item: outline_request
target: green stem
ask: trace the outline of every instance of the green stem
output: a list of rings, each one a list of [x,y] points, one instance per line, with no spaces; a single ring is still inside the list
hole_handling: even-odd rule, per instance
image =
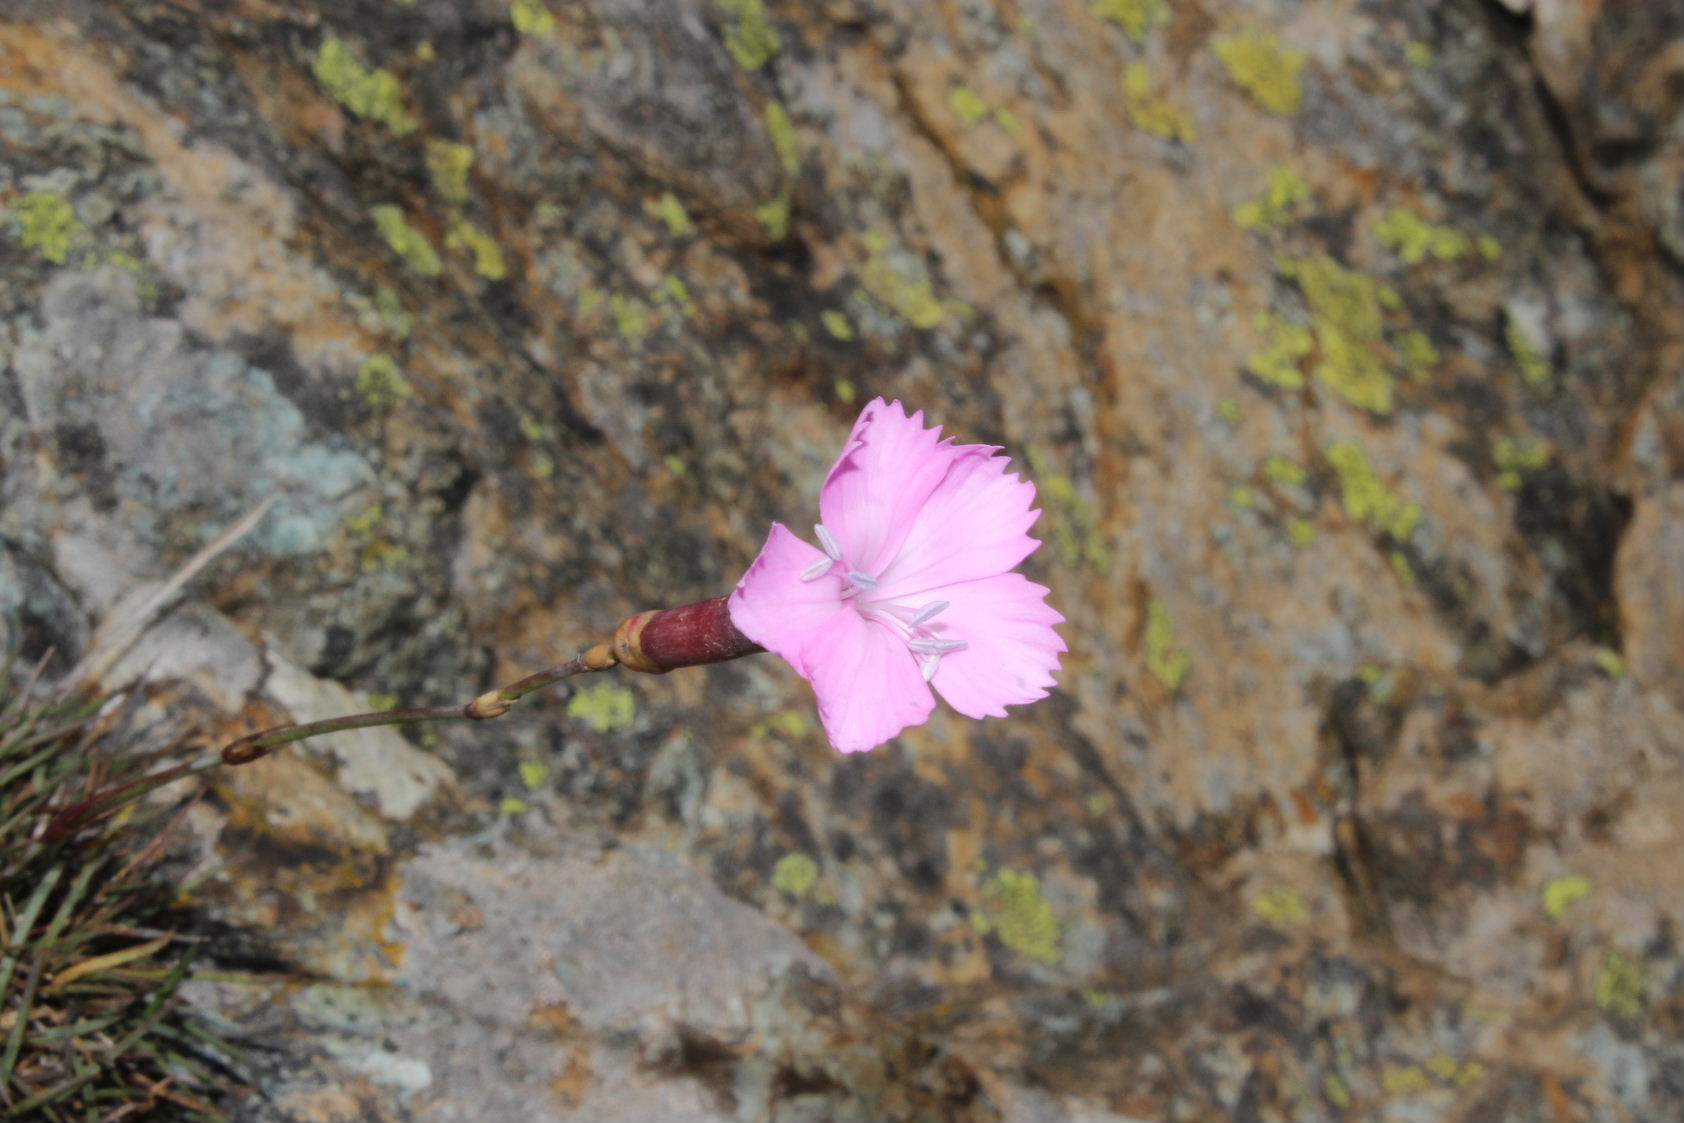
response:
[[[364,728],[433,722],[453,719],[484,720],[502,716],[522,697],[562,680],[579,674],[604,670],[618,664],[611,648],[601,644],[566,662],[525,677],[460,705],[393,710],[350,715],[301,724],[291,723],[255,733],[226,745],[220,752],[221,762],[231,765],[247,764],[268,755],[282,746],[319,735]]]

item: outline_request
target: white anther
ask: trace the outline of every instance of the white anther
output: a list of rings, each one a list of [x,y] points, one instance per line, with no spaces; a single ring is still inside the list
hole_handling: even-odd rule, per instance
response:
[[[913,616],[908,623],[909,628],[915,628],[936,616],[950,606],[950,602],[944,601],[933,601],[922,606]]]
[[[829,572],[836,562],[827,557],[815,560],[800,573],[801,580],[808,582],[815,580]]]
[[[814,529],[822,547],[832,561],[842,561],[842,553],[839,545],[829,530],[822,524],[815,524]]]
[[[849,570],[846,577],[859,589],[868,591],[877,588],[878,580],[868,574],[855,570]]]
[[[915,638],[906,642],[909,649],[919,653],[937,656],[967,649],[968,645],[965,641],[927,638]]]
[[[929,656],[920,660],[920,667],[923,679],[927,683],[931,682],[939,667],[939,657]]]

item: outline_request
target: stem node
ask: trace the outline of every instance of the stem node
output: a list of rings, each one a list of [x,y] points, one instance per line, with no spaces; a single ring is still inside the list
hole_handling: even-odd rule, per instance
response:
[[[504,698],[499,690],[492,690],[476,698],[464,708],[464,715],[473,720],[483,720],[501,717],[512,708],[513,701]]]

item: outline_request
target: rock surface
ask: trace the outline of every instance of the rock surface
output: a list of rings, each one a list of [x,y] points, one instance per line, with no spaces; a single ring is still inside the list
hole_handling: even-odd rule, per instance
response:
[[[727,591],[777,518],[800,527],[858,404],[883,393],[1019,458],[1041,488],[1045,547],[1028,565],[1070,619],[1060,692],[1006,720],[936,719],[872,754],[841,758],[823,743],[805,684],[769,656],[652,679],[610,675],[530,699],[497,724],[324,739],[217,776],[192,818],[187,891],[293,980],[200,986],[199,1000],[269,1047],[246,1119],[1361,1118],[1650,1119],[1684,1114],[1684,89],[1684,19],[1673,5],[1514,0],[1458,6],[1156,0],[987,2],[510,0],[20,0],[0,21],[0,638],[71,660],[127,589],[161,577],[266,495],[275,509],[118,668],[151,674],[157,712],[217,743],[267,725],[371,706],[454,701],[572,655],[632,612]]]

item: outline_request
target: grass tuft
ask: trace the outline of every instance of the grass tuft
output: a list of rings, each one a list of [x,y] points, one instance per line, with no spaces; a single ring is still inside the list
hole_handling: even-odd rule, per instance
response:
[[[136,732],[137,699],[46,691],[40,682],[43,664],[23,674],[10,657],[0,659],[0,1119],[48,1123],[94,1120],[199,1121],[224,1119],[218,1106],[232,1088],[231,1049],[177,999],[200,941],[180,931],[186,919],[169,888],[152,873],[168,834],[191,800],[145,799],[150,792],[203,767],[183,764],[180,746],[136,750],[148,738]]]

